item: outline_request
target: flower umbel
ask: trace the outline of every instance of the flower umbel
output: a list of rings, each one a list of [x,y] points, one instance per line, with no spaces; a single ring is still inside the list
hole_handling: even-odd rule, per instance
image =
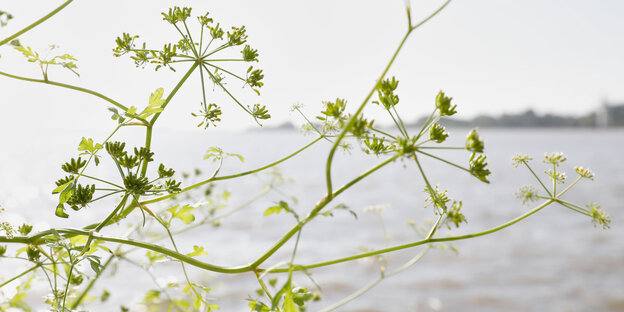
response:
[[[592,171],[587,168],[577,166],[576,168],[575,166],[575,170],[581,177],[593,180],[595,175],[594,174]]]
[[[600,225],[604,229],[610,228],[610,216],[605,213],[601,208],[600,205],[594,202],[590,202],[587,206],[589,209],[592,219],[593,224],[594,222],[594,226],[596,226]]]

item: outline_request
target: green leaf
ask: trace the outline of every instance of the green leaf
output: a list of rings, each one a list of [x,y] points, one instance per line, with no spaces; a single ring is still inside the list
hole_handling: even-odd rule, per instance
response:
[[[96,143],[94,146],[94,142],[92,138],[86,139],[84,136],[79,144],[78,151],[87,151],[91,153],[92,154],[96,152],[98,150],[103,148],[102,144]]]
[[[205,251],[203,246],[199,246],[195,245],[193,247],[193,252],[192,252],[186,255],[190,257],[194,257],[202,255],[206,255],[209,253],[205,252]]]
[[[278,205],[270,207],[266,209],[263,215],[266,216],[273,214],[277,214],[284,210],[288,212],[290,209],[287,203],[283,201],[279,201]]]
[[[55,188],[52,192],[52,194],[56,194],[61,192],[73,182],[73,180],[71,180]]]
[[[98,257],[96,257],[92,256],[87,258],[90,263],[90,266],[96,274],[100,274],[101,271],[103,267],[100,263],[100,261]]]
[[[25,57],[27,57],[29,62],[34,62],[38,60],[40,58],[39,57],[38,53],[34,52],[30,47],[26,47],[19,45],[15,47],[15,49],[22,53]]]
[[[276,214],[280,212],[281,212],[282,208],[279,206],[274,206],[266,209],[263,215],[266,216],[270,215],[275,213]]]
[[[179,205],[178,205],[166,210],[172,214],[170,221],[171,220],[175,218],[179,219],[186,224],[189,224],[195,220],[195,216],[188,212],[197,209],[196,207],[191,207],[193,206],[186,205],[178,209]]]
[[[132,106],[131,107],[127,109],[126,114],[129,115],[135,115],[137,110],[137,108],[138,107]]]
[[[59,196],[59,204],[63,204],[67,202],[69,199],[74,193],[74,184],[72,183],[71,185],[65,188],[61,192]],[[73,182],[73,181],[74,180],[70,181]]]
[[[157,90],[150,95],[149,102],[149,106],[163,106],[161,105],[165,103],[165,100],[162,99],[162,97],[164,93],[164,89],[162,88],[158,88]]]
[[[208,148],[205,155],[203,159],[206,160],[211,158],[214,162],[222,160],[228,157],[234,157],[238,158],[241,162],[244,162],[244,157],[238,154],[232,153],[228,153],[224,152],[221,148],[217,147],[212,147]]]
[[[283,307],[284,312],[299,312],[299,311],[293,300],[292,292],[289,290],[288,292],[287,290],[284,300],[284,309]]]
[[[200,306],[201,308],[202,301],[200,296],[198,295],[196,295],[195,298],[193,305],[193,307],[195,310],[199,310]]]
[[[64,205],[60,203],[59,203],[55,211],[55,215],[58,217],[64,218],[68,218],[69,215],[64,211]]]

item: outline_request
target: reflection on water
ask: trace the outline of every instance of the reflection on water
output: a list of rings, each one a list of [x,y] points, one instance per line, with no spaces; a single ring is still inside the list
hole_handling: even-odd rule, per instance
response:
[[[593,227],[588,218],[561,207],[552,206],[512,227],[488,236],[454,243],[459,252],[432,250],[417,264],[406,271],[383,282],[366,295],[343,307],[342,311],[618,311],[624,310],[624,257],[622,200],[624,196],[624,131],[552,130],[501,130],[487,129],[481,131],[486,144],[492,184],[486,185],[454,168],[430,159],[423,160],[430,182],[449,190],[449,196],[464,201],[463,211],[469,221],[454,234],[471,233],[503,223],[528,210],[513,195],[518,186],[534,183],[528,171],[510,167],[510,158],[518,152],[531,154],[538,173],[547,168],[540,161],[545,152],[563,152],[569,157],[564,167],[570,180],[576,175],[572,168],[577,165],[589,167],[596,173],[595,182],[582,182],[567,198],[582,205],[592,200],[600,203],[612,217],[612,228],[605,231]],[[377,249],[387,246],[377,215],[363,210],[372,205],[389,206],[382,214],[392,245],[410,242],[419,238],[405,223],[410,219],[421,225],[432,216],[430,209],[423,208],[424,186],[414,165],[398,161],[337,197],[335,204],[344,203],[358,213],[358,221],[347,213],[337,212],[334,218],[318,218],[304,230],[296,261],[303,264],[356,254],[363,247]],[[203,260],[224,265],[245,264],[263,252],[293,224],[291,218],[280,214],[262,218],[262,212],[275,201],[288,200],[283,194],[297,196],[296,209],[304,213],[324,195],[324,156],[329,145],[323,143],[279,167],[285,176],[295,178],[297,182],[280,187],[281,193],[273,192],[225,220],[219,228],[206,227],[179,236],[181,248],[191,248],[198,238],[209,254]],[[65,151],[74,149],[79,138],[65,141],[42,137],[26,143],[1,138],[17,148],[0,155],[0,201],[13,219],[37,220],[48,225],[67,226],[53,216],[54,199],[49,193],[53,182],[60,174],[60,163],[71,155]],[[213,163],[201,161],[205,149],[214,145],[246,157],[246,162],[228,161],[220,173],[225,174],[256,167],[296,149],[312,139],[293,132],[269,131],[233,134],[213,134],[157,133],[154,149],[157,160],[180,170],[192,171],[196,166],[209,173]],[[373,258],[310,271],[323,292],[323,300],[311,307],[312,311],[336,302],[379,276],[379,262]],[[218,276],[192,270],[198,278],[206,282],[223,311],[245,311],[247,297],[256,287],[252,274],[241,276]],[[122,283],[110,281],[111,301],[124,302],[139,300],[144,293],[135,293],[134,289],[146,290],[152,281],[148,275],[127,264],[119,267],[119,276],[134,276]],[[354,152],[339,155],[334,166],[335,185],[340,185],[381,160]],[[227,182],[217,185],[217,190],[231,189],[233,205],[243,202],[261,190],[264,177],[260,175],[241,183]],[[415,247],[389,256],[388,271],[400,265],[421,250]],[[168,279],[180,278],[179,266],[165,263],[154,271]],[[93,206],[88,212],[72,215],[70,222],[86,224],[92,216],[106,214]],[[450,145],[462,146],[466,130],[459,129],[452,132]],[[292,247],[288,247],[270,259],[269,265],[288,259]],[[440,154],[465,164],[469,155],[455,151]],[[314,286],[305,275],[296,275],[296,282],[310,287]],[[109,230],[110,235],[120,235],[125,226]],[[97,283],[95,294],[108,282]],[[56,137],[71,138],[67,133]],[[53,148],[44,154],[37,151]]]

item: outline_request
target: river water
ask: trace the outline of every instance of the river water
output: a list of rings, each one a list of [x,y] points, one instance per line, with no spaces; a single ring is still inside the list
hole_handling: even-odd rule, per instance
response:
[[[536,172],[540,174],[547,168],[541,161],[545,152],[563,152],[569,157],[563,167],[570,181],[576,177],[573,167],[577,165],[588,167],[597,174],[594,181],[582,181],[565,198],[583,206],[592,201],[598,202],[611,215],[612,229],[594,228],[589,218],[559,206],[550,206],[520,223],[490,235],[451,244],[459,251],[432,249],[415,265],[395,276],[387,278],[369,292],[338,310],[347,311],[624,311],[624,206],[624,130],[534,129],[513,130],[485,129],[479,132],[486,142],[491,184],[484,184],[460,170],[435,160],[423,158],[423,167],[430,182],[448,190],[448,195],[463,202],[463,212],[469,222],[452,231],[456,235],[477,232],[508,221],[528,210],[514,195],[518,187],[527,184],[537,185],[527,170],[510,166],[511,157],[518,152],[533,155]],[[419,236],[406,222],[422,225],[434,217],[430,208],[424,208],[424,184],[413,161],[397,161],[368,177],[335,199],[335,204],[343,203],[358,215],[357,221],[349,212],[336,211],[333,218],[319,217],[302,232],[295,263],[308,264],[358,254],[362,248],[377,249],[418,240]],[[191,251],[193,245],[202,245],[208,254],[199,259],[212,263],[229,266],[246,264],[262,254],[295,223],[292,217],[280,214],[263,217],[264,209],[284,199],[302,216],[323,196],[325,189],[324,161],[330,144],[321,142],[307,151],[280,165],[279,169],[286,181],[247,206],[246,201],[261,193],[272,176],[265,174],[216,184],[212,193],[231,192],[229,206],[216,213],[225,213],[233,207],[245,206],[221,221],[218,227],[208,225],[177,236],[179,248]],[[3,136],[2,143],[15,148],[0,153],[0,202],[6,210],[0,217],[16,223],[27,221],[42,229],[52,226],[81,226],[105,215],[108,208],[93,207],[71,215],[69,221],[54,218],[54,197],[49,194],[55,180],[61,177],[60,164],[68,159],[80,140],[70,133],[42,135],[25,143],[17,137]],[[197,167],[208,177],[214,169],[214,163],[202,159],[206,149],[212,145],[245,156],[244,164],[233,158],[225,161],[219,175],[224,175],[258,167],[295,150],[314,138],[292,131],[277,130],[234,133],[155,132],[154,145],[157,160],[182,171],[191,172]],[[379,259],[364,259],[309,271],[322,292],[322,300],[311,305],[309,311],[319,310],[336,302],[376,279],[381,274]],[[94,311],[115,311],[121,303],[133,311],[144,311],[139,302],[148,289],[157,288],[148,273],[121,260],[114,276],[105,275],[92,292],[97,296],[105,286],[112,294],[108,302],[90,304]],[[210,295],[223,311],[247,311],[247,296],[255,297],[256,284],[254,275],[228,276],[210,274],[189,268],[192,279],[212,289]],[[333,169],[334,185],[338,187],[384,159],[360,153],[355,144],[351,153],[338,153]],[[182,282],[180,266],[170,262],[157,265],[152,271],[159,283]],[[392,271],[420,251],[421,246],[388,255],[386,272]],[[267,266],[289,260],[293,246],[292,241],[267,261]],[[467,162],[469,155],[463,151],[441,151],[434,153],[462,164]],[[468,129],[452,129],[449,146],[461,146]],[[0,283],[11,271],[21,269],[23,264],[6,261],[1,266]],[[295,283],[316,290],[316,286],[304,274],[295,274]],[[118,226],[104,231],[108,235],[122,235],[128,227]],[[145,263],[146,257],[138,252],[127,257]],[[109,168],[104,165],[93,173],[106,176]],[[30,302],[39,301],[33,294]],[[138,136],[129,138],[138,143]],[[196,199],[181,199],[190,203]]]

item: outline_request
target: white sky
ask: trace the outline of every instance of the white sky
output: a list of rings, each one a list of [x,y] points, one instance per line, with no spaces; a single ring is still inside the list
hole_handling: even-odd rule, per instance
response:
[[[77,0],[60,13],[20,38],[23,44],[42,51],[50,44],[56,44],[79,59],[80,79],[59,69],[50,69],[50,79],[96,90],[126,105],[145,106],[150,92],[162,86],[167,94],[186,70],[187,65],[176,65],[177,74],[168,70],[136,69],[129,57],[114,58],[111,53],[115,38],[125,32],[138,35],[154,47],[178,40],[175,30],[163,22],[160,13],[173,5],[193,7],[194,16],[210,10],[212,17],[226,27],[243,24],[247,26],[250,45],[260,50],[260,65],[266,73],[261,97],[253,96],[248,89],[231,88],[246,104],[265,103],[274,117],[270,125],[288,120],[301,121],[298,117],[289,113],[290,104],[301,101],[312,116],[320,110],[322,101],[344,96],[352,107],[360,103],[389,59],[407,27],[403,0],[356,0],[186,1],[83,1]],[[436,93],[441,89],[454,98],[459,107],[460,117],[470,117],[480,113],[497,114],[534,108],[537,112],[554,112],[560,114],[582,114],[594,110],[604,98],[616,103],[624,100],[624,1],[487,0],[459,1],[453,2],[439,15],[412,35],[391,71],[400,81],[398,92],[401,99],[398,109],[408,121],[430,113]],[[111,105],[92,96],[77,94],[69,90],[0,77],[0,131],[27,131],[31,129],[110,129],[113,125],[105,109]],[[195,74],[159,121],[161,127],[176,129],[194,129],[198,121],[189,114],[198,110],[200,101],[199,75]],[[15,17],[7,27],[0,28],[0,37],[4,38],[47,13],[63,1],[29,1],[3,0],[0,9],[12,13]],[[228,129],[242,129],[255,126],[253,120],[217,90],[208,101],[218,103],[224,110],[222,126]],[[13,49],[4,45],[0,50],[0,71],[40,79],[38,67],[28,63]],[[427,15],[444,1],[412,0],[415,19]],[[383,116],[379,109],[370,109],[370,116]]]

